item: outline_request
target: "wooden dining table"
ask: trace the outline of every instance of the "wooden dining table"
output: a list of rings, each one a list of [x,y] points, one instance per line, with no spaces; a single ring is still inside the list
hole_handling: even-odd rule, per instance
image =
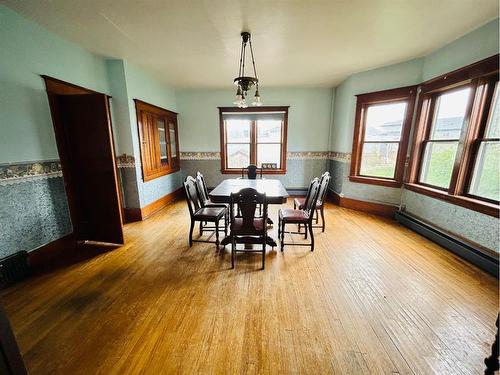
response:
[[[210,200],[215,203],[230,203],[231,193],[235,193],[245,188],[255,188],[258,192],[266,194],[268,204],[284,204],[289,196],[281,181],[274,179],[257,179],[253,180],[249,179],[228,179],[223,181],[212,190],[209,194]],[[276,241],[268,235],[267,244],[273,247],[277,245]],[[228,236],[222,240],[221,245],[228,245],[231,241],[230,236]],[[268,223],[272,224],[272,220],[268,219]]]

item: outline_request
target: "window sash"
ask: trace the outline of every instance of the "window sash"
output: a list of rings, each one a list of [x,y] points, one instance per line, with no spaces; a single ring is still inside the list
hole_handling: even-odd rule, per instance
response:
[[[453,203],[480,212],[497,217],[499,213],[498,201],[470,194],[470,190],[481,146],[486,142],[497,142],[498,138],[486,138],[486,129],[495,88],[498,81],[498,55],[492,57],[429,81],[421,85],[418,101],[409,172],[406,181],[406,186],[411,190]],[[435,186],[425,184],[420,177],[426,149],[431,141],[437,143],[438,141],[429,139],[429,134],[435,114],[435,98],[444,93],[463,88],[469,86],[471,89],[455,157],[451,179],[448,189],[441,189]],[[456,138],[439,141],[450,141],[457,142]]]
[[[280,152],[278,156],[277,169],[265,169],[262,173],[275,173],[282,174],[286,172],[286,138],[287,116],[287,110],[273,110],[273,108],[288,108],[286,107],[268,107],[269,109],[262,107],[254,112],[247,113],[243,110],[235,110],[232,108],[220,108],[221,133],[222,173],[240,173],[242,168],[238,167],[231,167],[229,162],[228,145],[233,144],[245,144],[250,146],[250,159],[249,164],[253,164],[257,165],[259,161],[258,149],[260,145],[279,145]],[[238,142],[228,141],[227,134],[228,120],[237,120],[241,120],[245,119],[250,121],[250,142]],[[257,140],[258,120],[281,120],[279,139],[280,138],[279,142],[272,140],[267,142]],[[266,161],[260,161],[263,163],[269,163]],[[256,109],[249,109],[253,111]]]

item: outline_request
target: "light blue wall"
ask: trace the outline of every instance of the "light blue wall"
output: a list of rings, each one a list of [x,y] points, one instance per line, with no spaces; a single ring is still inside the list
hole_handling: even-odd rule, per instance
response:
[[[41,74],[50,76],[105,93],[109,92],[105,60],[57,36],[5,7],[0,4],[0,169],[22,168],[22,161],[35,161],[40,167],[44,160],[59,160],[45,86]],[[31,250],[64,236],[72,231],[63,180],[59,175],[49,178],[23,179],[13,184],[6,184],[0,179],[0,258],[22,250]]]
[[[499,18],[496,19],[449,44],[429,54],[424,58],[424,62],[422,74],[422,80],[425,81],[467,65],[484,58],[497,54],[499,50]]]
[[[44,82],[40,75],[44,74],[101,92],[108,93],[108,85],[105,60],[61,38],[0,4],[0,126],[1,130],[0,145],[0,162],[29,161],[59,158],[57,150]]]
[[[176,190],[182,186],[182,178],[180,172],[161,177],[151,181],[144,182],[142,176],[142,171],[140,165],[140,149],[137,119],[134,99],[138,99],[145,102],[176,112],[177,111],[176,96],[175,90],[163,84],[146,71],[125,61],[124,64],[124,71],[127,90],[131,135],[133,148],[133,152],[136,162],[136,174],[140,206],[143,207],[168,194]]]
[[[288,151],[329,151],[330,118],[333,90],[328,88],[290,88],[286,89],[262,88],[261,95],[265,105],[274,106],[290,106],[288,122]],[[215,152],[220,151],[219,118],[219,112],[218,107],[232,107],[235,93],[234,89],[208,90],[177,90],[177,102],[180,115],[180,147],[182,151],[206,151]]]

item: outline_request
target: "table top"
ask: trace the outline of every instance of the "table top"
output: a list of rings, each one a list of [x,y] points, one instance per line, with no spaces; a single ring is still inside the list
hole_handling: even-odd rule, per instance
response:
[[[289,195],[283,185],[279,180],[271,179],[257,179],[253,180],[245,179],[228,179],[223,181],[212,190],[209,194],[211,201],[218,203],[229,203],[231,193],[236,192],[244,188],[253,188],[262,193],[266,193],[267,200],[269,204],[284,204]]]

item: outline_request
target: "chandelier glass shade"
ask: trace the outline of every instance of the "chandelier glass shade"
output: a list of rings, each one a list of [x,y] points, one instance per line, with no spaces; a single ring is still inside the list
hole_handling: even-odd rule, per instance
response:
[[[261,106],[262,104],[259,91],[259,82],[256,71],[251,39],[251,34],[248,32],[242,32],[241,35],[242,39],[240,57],[238,77],[234,78],[234,83],[237,87],[236,97],[233,103],[240,108],[247,108],[248,106],[247,99],[248,91],[255,86],[255,95],[252,104],[254,106]],[[245,73],[246,51],[247,45],[249,46],[254,76],[246,76]]]

